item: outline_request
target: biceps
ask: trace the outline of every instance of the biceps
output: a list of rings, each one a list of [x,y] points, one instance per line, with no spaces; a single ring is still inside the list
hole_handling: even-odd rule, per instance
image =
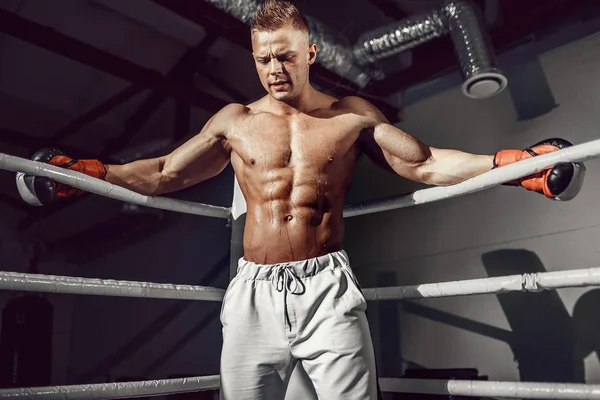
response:
[[[420,172],[420,167],[424,165],[431,157],[431,149],[426,145],[401,130],[390,125],[386,125],[379,128],[374,129],[370,138],[367,136],[367,140],[366,150],[369,156],[378,164],[382,164],[387,168],[392,170],[396,173],[410,179],[417,179]]]
[[[177,186],[177,189],[181,189],[211,178],[219,173],[227,166],[229,159],[229,153],[223,140],[211,135],[205,135],[201,133],[190,140],[178,148],[166,157],[162,173],[169,182],[171,186]]]

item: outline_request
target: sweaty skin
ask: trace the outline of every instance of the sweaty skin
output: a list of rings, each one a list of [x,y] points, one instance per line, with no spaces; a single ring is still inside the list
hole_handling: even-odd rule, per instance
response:
[[[368,102],[358,97],[334,98],[314,89],[309,82],[309,68],[316,60],[316,45],[309,45],[307,33],[287,25],[273,32],[254,32],[252,36],[253,56],[260,81],[268,94],[250,105],[232,104],[223,108],[210,119],[200,133],[167,156],[120,165],[107,165],[106,181],[149,195],[157,195],[182,189],[217,175],[231,162],[247,204],[246,225],[244,235],[244,258],[249,261],[269,264],[308,259],[341,249],[344,231],[343,206],[359,156],[364,152],[378,165],[408,179],[435,185],[454,184],[491,169],[494,157],[429,147],[389,123],[381,113]]]
[[[360,132],[359,117],[347,112],[335,99],[322,95],[323,107],[308,113],[299,113],[295,115],[278,115],[271,112],[266,98],[238,111],[235,127],[227,133],[226,138],[231,150],[231,162],[247,203],[247,212],[244,239],[244,258],[259,263],[273,263],[306,259],[341,249],[343,234],[343,223],[342,210],[360,151],[357,142]]]

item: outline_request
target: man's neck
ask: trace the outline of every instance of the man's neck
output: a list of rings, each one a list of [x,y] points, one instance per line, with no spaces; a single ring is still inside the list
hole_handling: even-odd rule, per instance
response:
[[[300,96],[289,102],[280,101],[275,99],[269,95],[267,96],[270,108],[276,113],[291,116],[303,113],[307,114],[316,109],[319,108],[319,103],[316,98],[319,92],[314,89],[310,84],[307,84]]]

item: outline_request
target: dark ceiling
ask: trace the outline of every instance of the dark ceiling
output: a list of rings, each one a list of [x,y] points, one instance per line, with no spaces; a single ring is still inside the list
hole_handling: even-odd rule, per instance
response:
[[[165,98],[174,98],[180,106],[176,138],[184,137],[188,130],[185,107],[192,106],[213,113],[232,100],[242,102],[257,97],[260,93],[246,92],[198,60],[206,56],[208,49],[216,39],[220,38],[237,45],[242,49],[249,49],[250,45],[247,26],[204,1],[174,0],[136,0],[128,3],[133,5],[151,1],[163,7],[165,13],[172,12],[206,29],[207,35],[194,47],[190,47],[165,75],[156,71],[150,66],[141,65],[97,48],[74,35],[70,36],[13,12],[0,8],[0,32],[75,61],[131,83],[126,89],[116,93],[88,112],[44,138],[33,138],[9,129],[2,132],[1,139],[32,150],[44,142],[64,145],[64,139],[77,134],[79,130],[143,91],[150,90],[146,102],[125,122],[123,134],[106,142],[103,150],[78,149],[106,157],[127,146],[130,140]],[[579,19],[592,18],[600,14],[600,2],[592,0],[474,0],[484,15],[495,51],[500,54],[518,45],[533,41],[547,33]],[[360,90],[357,86],[316,64],[311,79],[321,88],[337,96],[358,94],[370,99],[394,122],[399,118],[400,107],[387,98],[425,81],[457,69],[458,65],[449,37],[442,37],[411,50],[409,65],[399,66],[397,72]],[[442,3],[442,0],[297,0],[301,9],[345,37],[352,45],[361,33],[377,27],[414,14],[424,12]],[[217,84],[228,97],[190,84],[189,78],[195,74],[203,74]],[[67,19],[69,2],[59,2],[58,7],[64,6]],[[111,30],[108,20],[104,29]]]

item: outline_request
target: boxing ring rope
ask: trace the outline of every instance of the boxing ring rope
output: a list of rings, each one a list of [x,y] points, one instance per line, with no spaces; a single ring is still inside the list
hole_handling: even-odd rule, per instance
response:
[[[527,291],[538,292],[549,289],[600,285],[600,267],[577,270],[518,275],[410,286],[386,288],[362,289],[367,300],[384,300],[500,293],[512,291]],[[106,280],[20,273],[0,272],[0,290],[17,290],[60,293],[114,296],[215,301],[221,301],[225,290],[201,286],[160,284],[145,282]],[[527,382],[504,382],[383,378],[379,378],[381,390],[385,392],[417,393],[472,396],[492,396],[510,398],[545,399],[600,399],[600,385]],[[218,376],[160,380],[104,384],[73,385],[38,388],[0,389],[0,398],[22,399],[34,397],[38,399],[97,399],[120,398],[188,392],[219,388]]]
[[[348,217],[422,204],[480,191],[542,170],[559,162],[580,162],[600,156],[600,139],[525,160],[490,171],[456,185],[430,188],[397,197],[349,206],[344,209],[344,216]],[[112,296],[221,301],[224,293],[223,289],[188,285],[161,284],[145,282],[123,281],[0,272],[0,290],[13,290]],[[420,285],[385,288],[363,289],[368,300],[381,300],[500,293],[511,291],[539,291],[547,289],[600,284],[600,268],[587,269],[536,274],[529,274]],[[516,398],[577,399],[600,399],[600,385],[517,382],[501,382],[380,378],[382,391]],[[50,165],[0,153],[0,169],[46,177],[77,188],[118,200],[155,208],[191,214],[230,219],[232,209],[160,197],[146,196],[77,172]],[[100,399],[158,395],[218,388],[218,375],[165,380],[11,389],[0,389],[0,397],[59,399]]]
[[[559,162],[576,162],[588,160],[600,156],[600,139],[595,140],[524,160],[489,171],[460,183],[449,186],[441,186],[419,190],[412,193],[386,199],[362,203],[345,207],[344,214],[345,218],[412,206],[456,197],[490,188],[540,171]]]
[[[578,162],[600,157],[600,139],[598,139],[524,160],[492,170],[455,185],[434,187],[420,190],[392,198],[351,205],[344,208],[344,218],[423,204],[481,191],[540,171],[559,162]],[[70,186],[111,198],[149,207],[179,212],[228,219],[231,214],[231,208],[221,207],[155,196],[146,196],[75,171],[68,170],[48,164],[0,153],[0,169],[47,177]]]
[[[581,269],[496,277],[437,283],[391,287],[366,288],[362,289],[365,298],[371,301],[450,297],[483,294],[494,294],[518,291],[538,292],[561,288],[596,286],[600,285],[600,268]],[[222,301],[225,290],[217,288],[189,285],[161,284],[157,283],[100,279],[8,272],[0,271],[0,290],[26,291],[54,293],[130,297],[155,298],[185,300]]]
[[[523,292],[539,292],[546,290],[561,288],[580,287],[600,285],[600,268],[582,269],[515,275],[447,282],[425,284],[404,286],[369,288],[362,289],[364,295],[367,300],[391,300],[406,299],[435,298],[482,294],[496,294],[516,291]]]
[[[198,215],[227,219],[230,215],[230,208],[203,204],[157,196],[146,196],[96,178],[74,171],[44,163],[0,153],[0,169],[23,173],[50,178],[58,182],[93,193],[114,199],[126,202],[159,209]]]
[[[536,382],[510,382],[488,381],[410,379],[400,378],[379,378],[380,389],[384,392],[467,396],[476,397],[494,397],[528,399],[600,399],[600,385],[554,383]],[[0,397],[14,399],[28,399],[33,397],[44,400],[91,399],[103,399],[126,398],[146,396],[155,396],[215,389],[220,388],[220,379],[218,375],[212,376],[159,380],[80,385],[10,389],[0,389]]]
[[[130,281],[122,281],[107,279],[97,279],[74,277],[8,272],[0,271],[0,290],[27,291],[53,293],[94,295],[124,297],[160,298],[164,299],[187,300],[222,301],[225,290],[219,288],[188,285],[166,284]]]
[[[449,380],[409,379],[379,378],[380,389],[385,392],[395,392],[406,393],[484,397],[518,398],[527,399],[600,399],[600,385],[535,382],[508,382],[486,381]]]
[[[220,388],[220,378],[218,374],[213,376],[178,378],[174,379],[156,380],[110,383],[43,387],[8,389],[0,389],[0,398],[19,399],[65,400],[96,399],[132,398],[148,396],[155,396],[194,392]]]

